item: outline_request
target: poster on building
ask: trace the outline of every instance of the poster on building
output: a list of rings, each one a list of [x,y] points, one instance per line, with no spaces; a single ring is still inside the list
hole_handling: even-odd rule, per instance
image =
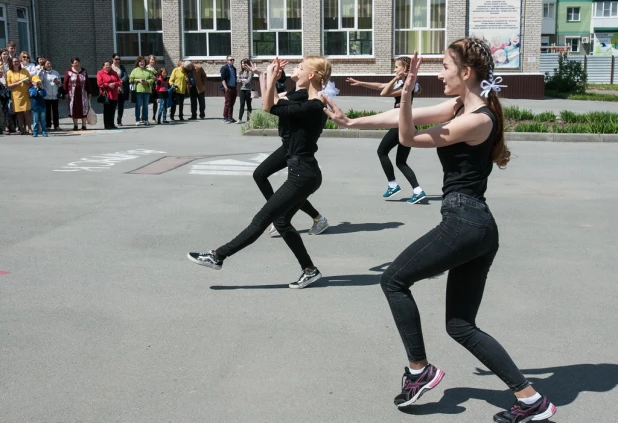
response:
[[[496,68],[509,68],[520,69],[521,21],[521,0],[469,0],[469,36],[482,39],[490,46]]]
[[[618,33],[594,33],[594,43],[593,54],[596,55],[607,56],[618,55]]]

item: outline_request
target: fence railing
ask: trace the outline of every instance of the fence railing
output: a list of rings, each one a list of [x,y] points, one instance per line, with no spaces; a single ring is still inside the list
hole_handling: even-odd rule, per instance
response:
[[[618,83],[618,70],[616,70],[615,56],[586,56],[573,55],[565,57],[570,61],[576,61],[582,63],[585,70],[588,76],[588,83],[599,84],[611,84]],[[553,74],[558,65],[560,54],[546,53],[548,54],[541,54],[539,70],[542,73],[546,73]]]

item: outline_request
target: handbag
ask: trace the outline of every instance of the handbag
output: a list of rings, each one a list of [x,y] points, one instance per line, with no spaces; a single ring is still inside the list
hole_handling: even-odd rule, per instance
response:
[[[93,126],[96,125],[97,121],[97,116],[94,110],[90,104],[89,107],[90,105],[87,115],[86,120],[88,124],[89,125]]]
[[[99,94],[96,100],[98,104],[109,104],[109,97],[107,93],[107,91],[103,91],[103,92]]]
[[[256,90],[252,90],[251,92],[251,96],[249,96],[253,99],[259,98],[260,97],[258,91]]]
[[[57,99],[64,99],[66,95],[65,91],[62,87],[58,87],[57,96],[56,94]]]

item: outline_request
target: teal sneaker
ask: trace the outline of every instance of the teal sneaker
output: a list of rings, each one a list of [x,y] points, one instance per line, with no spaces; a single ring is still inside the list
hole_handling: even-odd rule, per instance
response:
[[[409,204],[414,204],[418,203],[426,198],[426,193],[423,191],[422,191],[418,194],[413,194],[412,196],[408,201]]]
[[[393,196],[401,191],[401,189],[399,185],[398,185],[394,188],[388,187],[386,192],[383,194],[383,198],[389,198]]]

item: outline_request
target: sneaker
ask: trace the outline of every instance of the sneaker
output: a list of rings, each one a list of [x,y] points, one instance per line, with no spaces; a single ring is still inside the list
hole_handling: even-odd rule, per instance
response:
[[[48,133],[46,132],[45,132],[41,135],[44,137],[48,137]]]
[[[143,125],[142,121],[136,121],[136,126],[140,126]]]
[[[143,124],[146,126],[150,126],[150,124],[148,120],[144,120],[146,121],[143,121]]]
[[[304,288],[313,283],[319,280],[322,276],[317,267],[311,272],[307,274],[304,270],[297,281],[289,284],[289,288],[296,289],[300,289]]]
[[[320,220],[314,221],[314,222],[313,226],[309,229],[308,234],[311,235],[315,235],[320,234],[326,230],[329,226],[326,218],[323,219],[325,220]]]
[[[231,118],[230,120],[229,118],[229,123],[237,123],[237,121],[235,119]]]
[[[536,421],[548,419],[556,413],[557,408],[543,395],[538,401],[530,405],[526,405],[525,403],[518,401],[512,406],[510,410],[496,414],[493,418],[494,422],[499,423],[525,423],[531,421]]]
[[[267,232],[270,236],[279,236],[279,234],[273,223],[268,227]]]
[[[223,120],[224,123],[229,124],[230,123],[229,119],[225,118]]]
[[[383,198],[389,198],[393,196],[401,191],[401,189],[399,185],[393,188],[389,187],[388,187],[386,192],[383,194]]]
[[[407,201],[410,204],[414,204],[418,203],[426,198],[426,193],[423,191],[422,191],[418,194],[413,194],[411,198]]]
[[[187,254],[188,259],[200,265],[206,266],[217,270],[221,269],[223,262],[215,257],[215,253],[214,249],[209,251],[200,253],[196,252],[191,252]]]
[[[432,389],[439,384],[445,374],[445,373],[434,366],[430,364],[428,364],[423,372],[419,376],[412,375],[406,366],[402,381],[402,392],[394,398],[394,402],[397,407],[405,407],[413,403],[417,400],[427,391]]]
[[[162,122],[163,124],[167,124],[170,122],[166,120],[163,120]]]
[[[244,122],[243,121],[239,119],[239,120],[234,123],[238,124],[243,124]]]
[[[197,120],[197,117],[191,116],[193,117],[188,118],[189,121]]]

